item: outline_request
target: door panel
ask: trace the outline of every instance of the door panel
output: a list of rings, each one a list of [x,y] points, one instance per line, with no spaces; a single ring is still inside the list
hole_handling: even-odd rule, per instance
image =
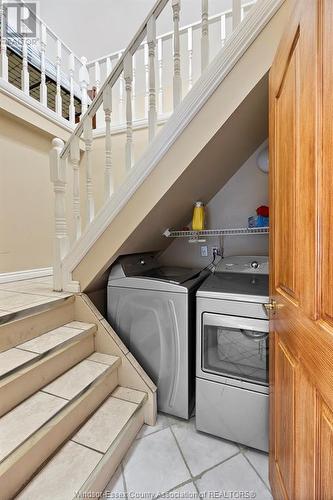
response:
[[[333,212],[333,206],[332,202],[333,190],[332,150],[333,130],[333,123],[332,119],[333,113],[333,59],[332,55],[333,47],[333,3],[325,0],[323,16],[324,20],[323,25],[323,74],[325,77],[323,79],[323,129],[325,132],[323,139],[323,161],[322,182],[321,188],[322,192],[320,207],[320,213],[322,214],[321,223],[322,245],[321,276],[321,318],[329,323],[330,328],[333,326],[333,295],[332,291],[333,281],[333,234],[332,230]]]
[[[275,380],[276,384],[275,405],[276,422],[275,445],[275,461],[285,490],[290,498],[294,498],[293,491],[294,493],[294,444],[295,438],[294,434],[295,430],[295,386],[297,365],[295,360],[291,354],[277,337],[276,343],[275,360]]]
[[[302,474],[295,474],[295,489],[300,499],[315,499],[315,466],[316,462],[315,457],[317,405],[317,392],[304,370],[299,368],[297,376],[295,399],[296,416],[295,425],[295,460],[297,470],[302,471]]]
[[[319,462],[319,485],[318,489],[321,493],[320,500],[331,500],[333,492],[333,414],[325,404],[321,401],[320,410],[320,439]]]
[[[297,124],[298,60],[298,37],[297,35],[279,91],[276,97],[276,142],[285,145],[277,150],[277,161],[280,166],[276,176],[276,185],[277,193],[281,193],[284,199],[281,209],[276,215],[276,230],[278,234],[277,240],[279,244],[276,262],[276,286],[295,299],[298,299],[296,270],[297,262],[296,214],[297,182],[297,143],[296,139],[297,129]],[[287,253],[288,261],[284,258]]]
[[[277,53],[270,75],[270,198],[271,212],[270,249],[271,269],[270,293],[277,305],[270,318],[270,479],[274,499],[319,500],[333,498],[333,256],[333,25],[333,2],[329,0],[294,0],[294,9]]]

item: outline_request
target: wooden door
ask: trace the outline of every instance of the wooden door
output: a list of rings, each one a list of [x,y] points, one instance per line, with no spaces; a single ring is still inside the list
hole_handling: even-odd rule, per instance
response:
[[[271,213],[270,258],[271,274],[270,295],[276,305],[271,314],[270,355],[270,479],[274,499],[305,500],[333,500],[333,494],[333,4],[332,0],[299,0],[294,2],[294,9],[276,56],[270,75],[270,178]]]

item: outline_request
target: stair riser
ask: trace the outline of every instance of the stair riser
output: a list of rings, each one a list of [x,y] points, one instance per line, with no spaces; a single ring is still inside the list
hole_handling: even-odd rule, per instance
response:
[[[110,480],[110,478],[114,473],[118,467],[144,423],[144,414],[145,410],[143,405],[131,419],[124,430],[104,456],[101,462],[97,467],[95,472],[88,480],[84,486],[84,488],[80,490],[81,497],[83,498],[85,494],[100,492],[102,493]]]
[[[75,297],[70,297],[64,300],[63,304],[57,307],[51,307],[49,310],[37,313],[5,324],[0,327],[0,352],[9,349],[34,338],[56,328],[61,326],[74,320],[74,303]]]
[[[89,333],[78,340],[57,351],[56,351],[8,378],[3,380],[0,384],[0,416],[2,416],[28,397],[81,361],[94,352],[94,333]]]
[[[1,497],[7,499],[11,498],[19,492],[25,485],[51,455],[60,447],[95,410],[117,386],[118,380],[117,370],[108,373],[104,376],[68,408],[63,411],[48,424],[41,429],[31,438],[25,442],[22,446],[0,465],[0,485]]]

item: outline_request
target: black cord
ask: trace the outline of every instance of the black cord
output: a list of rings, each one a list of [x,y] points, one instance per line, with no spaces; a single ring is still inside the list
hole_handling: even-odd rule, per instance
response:
[[[216,253],[213,258],[212,262],[202,269],[201,270],[199,274],[206,270],[206,269],[210,269],[212,267],[210,266],[215,266],[215,262],[217,255]],[[220,261],[219,259],[218,264],[222,259],[224,257],[220,256]]]

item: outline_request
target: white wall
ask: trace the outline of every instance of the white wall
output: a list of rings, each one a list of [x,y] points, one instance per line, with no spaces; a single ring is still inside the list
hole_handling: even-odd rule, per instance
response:
[[[268,175],[260,171],[257,166],[257,158],[260,151],[267,146],[267,140],[258,149],[242,166],[237,172],[209,203],[206,208],[207,221],[206,229],[246,227],[248,217],[255,214],[255,209],[262,204],[268,205]],[[187,239],[175,239],[160,258],[165,265],[177,265],[203,267],[209,264],[212,259],[212,246],[219,246],[219,238],[210,238],[204,243],[189,243]],[[224,238],[224,255],[268,255],[268,236],[264,235],[256,236],[237,236]],[[208,246],[208,257],[201,257],[200,248],[203,244]]]
[[[125,48],[157,0],[39,0],[40,14],[42,18],[56,33],[63,41],[73,49],[76,54],[80,56],[85,55],[89,60],[94,59],[118,50]],[[200,19],[201,0],[182,0],[181,19],[181,25],[189,24]],[[164,13],[159,17],[157,29],[159,33],[170,30],[172,25],[171,0]],[[232,0],[209,0],[209,14],[213,15],[231,7]]]

